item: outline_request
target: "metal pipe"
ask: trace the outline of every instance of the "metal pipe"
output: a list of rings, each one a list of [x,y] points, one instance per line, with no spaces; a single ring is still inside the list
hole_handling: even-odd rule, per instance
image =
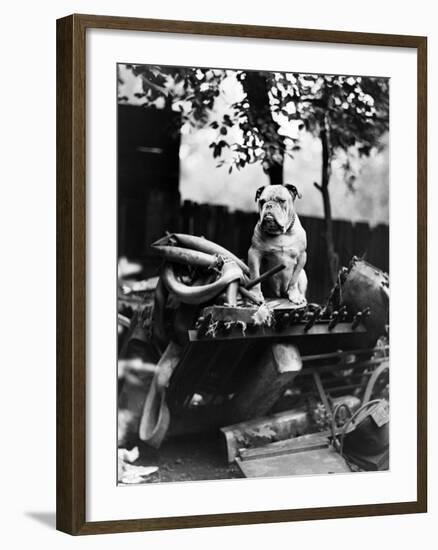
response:
[[[285,264],[280,264],[276,266],[267,271],[258,277],[254,279],[249,281],[244,287],[248,290],[260,283],[261,283],[270,277],[274,275],[285,268]]]
[[[232,262],[223,266],[229,265],[219,278],[215,281],[209,284],[188,286],[181,282],[174,273],[173,265],[169,263],[164,266],[162,274],[162,280],[167,289],[173,294],[182,302],[188,304],[200,304],[210,300],[222,292],[231,282],[240,280],[242,272],[238,266]]]
[[[249,268],[242,260],[223,247],[205,238],[192,235],[177,233],[171,233],[151,244],[154,249],[159,249],[162,247],[170,247],[176,243],[185,248],[216,256],[221,256],[233,260],[241,269],[245,275],[249,275]]]
[[[219,262],[219,258],[217,256],[199,251],[173,246],[154,246],[152,248],[154,252],[164,257],[168,261],[180,264],[210,268],[217,266]]]
[[[244,287],[240,285],[239,290],[240,294],[241,293],[243,297],[247,298],[257,305],[259,305],[259,306],[263,304],[263,301],[258,299],[256,296]]]

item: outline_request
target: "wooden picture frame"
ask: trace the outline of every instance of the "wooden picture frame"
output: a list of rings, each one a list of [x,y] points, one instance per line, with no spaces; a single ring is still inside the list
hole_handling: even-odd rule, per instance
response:
[[[426,273],[427,177],[427,38],[419,36],[412,36],[225,24],[86,15],[71,15],[57,21],[57,529],[75,535],[212,526],[281,522],[425,512],[427,508],[427,441],[426,437],[427,385],[426,369],[427,339]],[[236,37],[414,48],[417,53],[418,118],[417,175],[418,250],[417,257],[418,288],[417,401],[417,499],[407,502],[269,511],[90,522],[86,522],[86,322],[86,256],[85,127],[86,31],[91,28]]]

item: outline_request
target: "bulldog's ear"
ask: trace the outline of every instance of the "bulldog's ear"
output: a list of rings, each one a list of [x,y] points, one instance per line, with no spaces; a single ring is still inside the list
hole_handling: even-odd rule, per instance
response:
[[[265,186],[262,186],[258,188],[255,195],[255,201],[257,202],[260,197],[262,193],[265,188]]]
[[[298,196],[298,198],[302,198],[302,196],[294,185],[290,184],[285,184],[285,186],[291,194],[294,201]]]

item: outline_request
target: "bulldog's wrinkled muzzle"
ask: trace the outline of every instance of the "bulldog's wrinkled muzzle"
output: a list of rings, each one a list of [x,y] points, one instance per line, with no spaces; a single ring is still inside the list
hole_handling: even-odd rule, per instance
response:
[[[288,223],[287,213],[276,203],[272,202],[268,202],[264,204],[260,214],[262,229],[268,233],[274,234],[283,233],[287,227]]]

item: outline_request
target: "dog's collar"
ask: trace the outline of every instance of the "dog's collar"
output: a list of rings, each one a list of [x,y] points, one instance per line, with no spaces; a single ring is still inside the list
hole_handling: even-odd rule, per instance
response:
[[[296,214],[294,211],[292,219],[289,225],[285,231],[283,232],[285,233],[289,232],[291,230],[295,223],[296,219]]]

